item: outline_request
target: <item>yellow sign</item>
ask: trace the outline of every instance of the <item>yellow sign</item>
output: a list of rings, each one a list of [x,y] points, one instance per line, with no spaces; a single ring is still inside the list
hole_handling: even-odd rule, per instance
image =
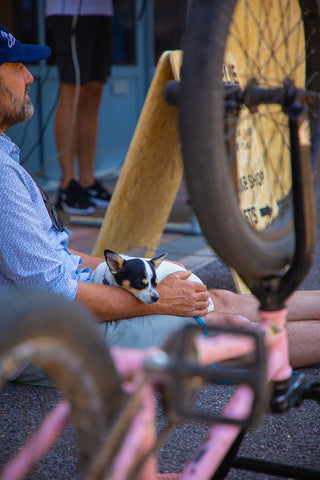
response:
[[[223,69],[223,80],[225,84],[240,85],[243,90],[252,78],[262,88],[280,87],[293,80],[295,86],[305,86],[304,32],[299,3],[297,0],[290,0],[290,13],[283,15],[288,8],[288,0],[266,1],[249,1],[238,1],[234,14],[227,43]],[[288,195],[291,185],[291,173],[289,143],[288,116],[284,114],[280,105],[260,105],[252,112],[246,106],[242,106],[234,134],[233,152],[229,152],[235,163],[236,185],[240,207],[244,216],[253,227],[260,230],[266,227],[278,213],[278,203]],[[305,126],[303,134],[305,142],[309,142],[309,127]],[[279,20],[284,21],[281,26]]]

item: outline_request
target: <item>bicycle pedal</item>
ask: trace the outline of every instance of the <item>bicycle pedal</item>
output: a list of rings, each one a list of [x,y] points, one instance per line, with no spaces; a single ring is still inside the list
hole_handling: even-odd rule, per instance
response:
[[[224,341],[226,346],[229,338],[232,342],[234,338],[251,341],[252,349],[249,355],[243,355],[224,361],[199,365],[197,361],[196,338],[202,331],[198,326],[187,326],[182,330],[173,334],[167,341],[163,348],[171,360],[167,364],[167,375],[170,381],[163,387],[169,416],[175,422],[188,418],[213,423],[222,423],[246,426],[256,421],[265,410],[267,401],[269,397],[266,377],[266,364],[267,352],[264,340],[264,333],[258,330],[243,330],[231,328],[220,328],[207,326],[208,338],[212,337],[218,341]],[[228,411],[220,413],[222,400],[221,389],[226,388],[234,390],[241,385],[245,387],[252,399],[252,406],[243,418],[239,418]],[[205,410],[197,399],[195,394],[203,389],[213,388],[212,403],[209,412],[206,404]],[[227,396],[231,392],[226,392]]]

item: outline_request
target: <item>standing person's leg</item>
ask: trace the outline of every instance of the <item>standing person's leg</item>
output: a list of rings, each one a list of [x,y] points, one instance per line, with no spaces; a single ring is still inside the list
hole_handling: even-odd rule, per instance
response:
[[[109,77],[111,60],[112,30],[112,26],[111,17],[99,16],[92,16],[85,19],[85,27],[81,31],[81,39],[79,34],[79,45],[82,41],[82,50],[86,50],[89,55],[86,88],[79,107],[79,141],[77,146],[77,150],[79,163],[79,180],[80,184],[85,190],[91,203],[98,207],[106,208],[109,204],[111,197],[109,193],[95,177],[95,167],[97,139],[99,130],[99,113],[103,92],[104,85]],[[88,31],[92,32],[90,44],[88,47]]]
[[[81,16],[78,19],[74,33],[72,28],[73,16],[57,16],[51,17],[51,27],[54,43],[53,47],[59,71],[60,83],[59,101],[56,112],[55,121],[55,134],[56,148],[62,174],[60,188],[56,206],[71,214],[88,214],[93,213],[95,209],[88,199],[88,195],[83,190],[75,180],[75,159],[78,131],[78,119],[77,117],[78,105],[81,101],[81,97],[83,93],[83,87],[87,82],[86,76],[87,66],[87,54],[82,52],[82,46],[78,45],[78,38],[79,30],[83,28]],[[80,66],[80,79],[76,74],[76,65]],[[75,34],[76,44],[76,53],[72,48],[73,41]]]
[[[85,90],[85,86],[80,86],[80,92],[79,99],[76,98],[76,85],[65,83],[61,83],[59,102],[56,113],[55,122],[55,134],[56,146],[62,175],[59,194],[57,203],[57,207],[71,214],[90,214],[94,212],[94,208],[89,201],[88,197],[83,190],[75,180],[75,164],[76,146],[78,142],[79,132],[79,106],[82,102],[82,98]]]
[[[75,176],[74,170],[76,138],[76,128],[77,116],[74,107],[75,85],[63,83],[61,83],[59,99],[55,119],[55,137],[57,152],[60,164],[62,174],[61,181],[61,189],[65,190],[68,186],[71,180],[74,180]]]
[[[99,121],[99,112],[103,91],[103,83],[95,81],[89,81],[83,88],[83,95],[81,95],[81,100],[79,104],[78,115],[78,130],[77,149],[79,165],[79,182],[82,188],[86,188],[92,186],[95,182],[95,160]]]

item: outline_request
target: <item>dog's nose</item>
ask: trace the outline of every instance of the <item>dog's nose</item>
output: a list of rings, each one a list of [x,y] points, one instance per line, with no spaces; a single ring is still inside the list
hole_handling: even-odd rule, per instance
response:
[[[151,299],[153,303],[157,302],[159,299],[159,295],[157,293],[153,293],[151,296]]]

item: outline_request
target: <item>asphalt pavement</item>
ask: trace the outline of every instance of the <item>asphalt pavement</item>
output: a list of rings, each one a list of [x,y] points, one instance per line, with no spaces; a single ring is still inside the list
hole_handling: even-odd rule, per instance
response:
[[[319,433],[320,407],[319,403],[307,400],[299,407],[280,415],[268,414],[257,426],[247,431],[238,454],[276,462],[283,462],[315,469],[320,467]],[[28,433],[36,428],[40,419],[59,401],[60,395],[54,388],[36,387],[18,384],[8,384],[0,395],[0,461],[3,465],[12,453],[21,443]],[[203,279],[209,288],[224,288],[235,290],[230,270],[217,258],[201,234],[186,234],[176,231],[165,232],[158,250],[168,252],[168,258],[182,261]],[[194,453],[198,445],[205,437],[208,431],[208,424],[186,421],[176,426],[159,452],[159,468],[161,472],[179,472]],[[76,442],[71,424],[65,431],[54,447],[28,477],[29,480],[56,479],[77,480],[81,478],[79,467]],[[198,399],[199,408],[208,409],[221,407],[229,396],[234,387],[230,385],[215,385],[206,387]],[[83,250],[90,250],[97,231],[92,227],[69,225],[72,232],[71,246],[79,248],[82,241]],[[312,268],[300,288],[309,290],[320,289],[320,254],[318,245]],[[251,479],[265,480],[274,477],[253,472],[240,471],[232,468],[226,478],[230,480]],[[306,375],[308,381],[320,381],[320,364],[314,367],[298,370]],[[166,417],[158,403],[157,416],[157,425],[159,432],[166,423]],[[320,475],[315,475],[307,478],[320,479]],[[189,208],[185,202],[183,208]],[[174,223],[177,218],[171,218]]]

